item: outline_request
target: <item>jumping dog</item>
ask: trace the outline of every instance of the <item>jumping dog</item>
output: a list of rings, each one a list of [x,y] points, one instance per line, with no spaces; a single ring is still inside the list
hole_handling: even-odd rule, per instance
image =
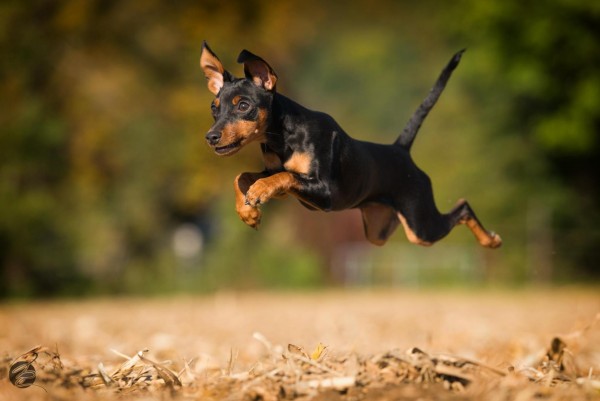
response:
[[[483,247],[496,248],[502,244],[501,236],[484,228],[467,202],[461,199],[449,213],[440,213],[435,205],[430,178],[413,162],[410,153],[411,146],[423,121],[438,99],[453,71],[459,63],[464,50],[455,54],[443,70],[429,94],[415,112],[398,138],[391,144],[378,144],[351,138],[329,114],[308,109],[276,91],[277,75],[266,61],[246,50],[239,53],[238,62],[244,65],[245,78],[237,78],[223,68],[223,64],[204,41],[200,61],[209,89],[216,97],[210,105],[215,122],[206,135],[206,141],[218,156],[232,155],[251,142],[260,142],[265,168],[262,172],[245,172],[235,177],[236,210],[243,222],[257,229],[261,218],[260,206],[272,198],[292,194],[306,207],[313,210],[332,211],[357,208],[361,210],[366,237],[372,244],[383,245],[401,223],[409,241],[421,245],[430,245],[444,237],[458,224],[465,224]]]

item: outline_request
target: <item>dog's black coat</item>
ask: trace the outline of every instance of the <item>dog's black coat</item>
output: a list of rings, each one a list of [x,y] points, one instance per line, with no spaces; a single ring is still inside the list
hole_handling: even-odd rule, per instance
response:
[[[219,155],[231,155],[251,141],[260,141],[266,169],[259,173],[241,173],[235,180],[236,208],[242,220],[255,228],[260,222],[259,205],[274,197],[289,193],[295,196],[308,208],[328,211],[361,208],[367,239],[382,246],[401,222],[410,241],[423,245],[429,245],[442,238],[457,224],[467,224],[482,246],[495,248],[501,245],[501,238],[496,234],[485,230],[466,201],[461,200],[450,213],[441,214],[435,205],[430,178],[413,162],[409,151],[420,126],[442,92],[452,72],[460,61],[462,51],[454,55],[441,74],[432,90],[414,114],[397,140],[388,145],[362,141],[349,137],[331,116],[304,107],[276,91],[277,76],[269,65],[262,59],[245,50],[240,55],[238,61],[244,64],[245,78],[237,79],[225,70],[216,56],[205,43],[202,52],[201,65],[208,80],[209,89],[217,96],[212,106],[215,123],[206,136],[207,141]]]

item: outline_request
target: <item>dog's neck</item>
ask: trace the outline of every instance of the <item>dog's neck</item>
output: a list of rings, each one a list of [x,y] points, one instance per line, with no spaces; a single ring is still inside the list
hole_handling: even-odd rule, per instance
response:
[[[273,97],[271,108],[269,115],[269,122],[266,131],[267,147],[279,154],[282,154],[286,145],[286,140],[290,135],[294,135],[297,128],[297,122],[301,119],[305,119],[305,108],[296,102],[283,95],[276,92]]]

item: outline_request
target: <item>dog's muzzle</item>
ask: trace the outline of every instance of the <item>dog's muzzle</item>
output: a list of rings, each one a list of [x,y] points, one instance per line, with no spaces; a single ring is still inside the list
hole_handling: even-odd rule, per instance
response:
[[[206,141],[207,141],[209,145],[214,146],[218,144],[221,138],[221,133],[217,131],[209,131],[206,135]]]

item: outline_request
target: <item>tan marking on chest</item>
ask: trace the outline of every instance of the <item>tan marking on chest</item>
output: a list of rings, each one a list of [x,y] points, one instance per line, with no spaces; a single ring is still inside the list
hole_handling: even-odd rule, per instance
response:
[[[294,172],[300,174],[307,174],[311,171],[312,157],[308,153],[302,152],[294,152],[290,158],[285,162],[283,166],[287,171]]]

